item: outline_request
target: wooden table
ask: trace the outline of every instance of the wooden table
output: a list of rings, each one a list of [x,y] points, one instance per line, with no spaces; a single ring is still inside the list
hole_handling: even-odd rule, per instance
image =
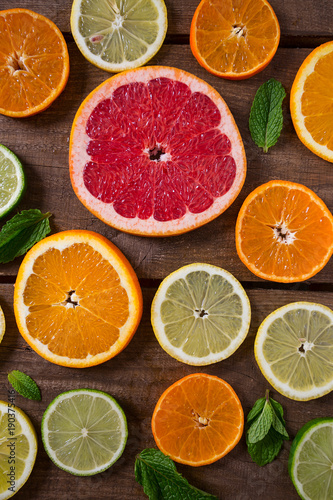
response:
[[[189,373],[204,372],[222,377],[234,387],[247,414],[256,399],[263,396],[268,384],[257,367],[253,352],[254,339],[259,324],[270,312],[287,303],[301,300],[318,302],[333,308],[332,261],[317,275],[305,283],[289,285],[275,284],[258,279],[248,271],[238,258],[235,247],[234,230],[237,213],[246,196],[257,186],[272,179],[283,179],[302,183],[315,191],[332,210],[333,206],[333,169],[331,164],[317,157],[304,147],[294,132],[289,112],[289,92],[298,68],[311,49],[333,38],[333,2],[329,0],[270,0],[282,27],[280,46],[271,64],[257,76],[241,82],[226,81],[211,75],[198,65],[189,48],[189,28],[198,0],[166,0],[169,25],[166,41],[151,63],[178,67],[191,72],[210,83],[225,99],[235,117],[245,145],[248,163],[248,173],[242,192],[227,212],[203,227],[184,235],[162,239],[146,238],[125,234],[107,226],[87,211],[72,192],[68,168],[68,148],[71,125],[77,108],[90,91],[110,76],[84,59],[73,41],[69,23],[71,2],[67,0],[0,0],[0,10],[16,7],[25,7],[45,15],[55,22],[65,35],[70,55],[71,72],[66,89],[49,109],[34,117],[26,119],[0,118],[0,142],[14,151],[23,161],[27,175],[28,189],[18,209],[38,208],[52,213],[52,232],[69,229],[89,229],[104,235],[117,245],[129,259],[138,275],[144,294],[144,312],[141,324],[131,343],[119,356],[97,367],[82,370],[59,367],[44,360],[29,348],[18,332],[13,313],[13,286],[21,259],[0,267],[0,303],[6,315],[7,330],[0,348],[0,399],[8,400],[7,372],[18,368],[33,377],[42,389],[42,402],[32,402],[17,395],[16,402],[32,419],[39,437],[39,449],[35,467],[28,482],[17,495],[17,499],[49,500],[70,499],[147,499],[134,477],[134,458],[142,449],[155,446],[150,425],[151,416],[158,397],[172,383]],[[200,368],[191,367],[174,360],[159,347],[150,325],[150,304],[159,283],[168,274],[183,265],[198,261],[214,264],[228,269],[242,282],[250,298],[252,309],[252,323],[247,339],[231,358],[211,366]],[[40,439],[40,424],[44,410],[53,398],[64,390],[86,387],[107,391],[119,401],[128,418],[129,436],[124,454],[112,468],[96,476],[81,478],[73,476],[57,468],[47,457]],[[291,442],[286,442],[275,462],[261,468],[251,461],[243,438],[233,451],[215,464],[199,468],[177,465],[178,469],[192,484],[225,500],[254,500],[258,498],[277,500],[299,498],[286,471]],[[258,86],[273,76],[286,87],[287,97],[284,102],[284,127],[277,145],[265,154],[254,145],[247,127],[251,104]],[[312,418],[333,415],[332,394],[306,403],[289,400],[272,390],[271,394],[284,406],[288,432],[292,438],[300,427]]]

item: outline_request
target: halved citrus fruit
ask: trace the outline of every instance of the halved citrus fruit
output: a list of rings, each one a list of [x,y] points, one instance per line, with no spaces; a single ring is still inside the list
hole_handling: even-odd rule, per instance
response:
[[[44,16],[26,9],[16,8],[0,12],[0,114],[15,117],[24,117],[33,115],[42,111],[51,105],[63,90],[67,82],[69,73],[69,57],[66,43],[62,34],[55,24]]]
[[[200,466],[212,463],[220,459],[232,450],[240,439],[243,431],[244,417],[242,406],[236,394],[230,385],[220,378],[202,373],[188,375],[169,387],[162,395],[158,401],[152,417],[152,430],[156,444],[161,451],[177,462],[193,466]]]
[[[25,182],[25,176],[21,162],[14,153],[4,146],[0,144],[0,219],[9,213],[19,202],[24,192],[26,183]]]
[[[333,312],[328,308],[319,304],[304,302],[295,302],[282,307],[270,314],[260,325],[255,342],[255,357],[261,371],[265,377],[276,390],[285,396],[295,400],[308,400],[318,398],[333,390]]]
[[[216,76],[229,79],[243,79],[248,78],[263,70],[272,59],[278,47],[280,36],[280,27],[276,16],[270,4],[265,0],[202,0],[196,10],[192,20],[190,35],[190,43],[193,54],[201,66]]]
[[[309,54],[302,64],[296,75],[291,91],[290,100],[291,116],[297,135],[304,145],[309,148],[312,152],[328,161],[333,162],[333,51],[333,41],[324,44],[318,47]]]
[[[185,232],[200,226],[218,216],[234,201],[244,182],[246,171],[246,162],[243,144],[237,127],[225,102],[215,90],[197,77],[178,69],[163,67],[145,67],[116,75],[102,84],[89,95],[78,110],[72,128],[70,144],[70,172],[73,189],[83,204],[94,214],[108,224],[124,231],[142,235],[163,236]]]
[[[111,72],[118,72],[138,67],[147,63],[159,50],[164,40],[167,29],[167,11],[163,0],[140,0],[136,3],[131,0],[117,0],[112,2],[104,0],[73,0],[71,16],[71,30],[79,49],[85,58],[98,67]]]
[[[296,282],[303,281],[313,276],[323,268],[330,258],[333,250],[333,218],[331,213],[324,203],[313,191],[302,185],[286,181],[274,180],[260,186],[253,191],[245,200],[238,215],[236,226],[236,246],[239,257],[249,270],[259,277],[278,282]]]
[[[2,309],[0,305],[0,344],[4,336],[6,329],[6,323],[4,314]]]
[[[142,313],[142,294],[137,278],[131,266],[120,250],[105,238],[90,231],[76,230],[78,231],[65,231],[48,237],[36,244],[26,255],[20,267],[15,285],[14,300],[15,316],[20,333],[35,351],[47,360],[60,365],[75,367],[86,367],[101,363],[115,356],[126,347],[137,329]]]
[[[174,272],[164,279],[157,291],[152,304],[151,315],[152,326],[157,339],[163,349],[174,358],[187,364],[199,366],[215,363],[230,356],[243,342],[249,330],[251,314],[250,303],[245,291],[236,278],[226,270],[208,264],[196,263],[181,268]]]

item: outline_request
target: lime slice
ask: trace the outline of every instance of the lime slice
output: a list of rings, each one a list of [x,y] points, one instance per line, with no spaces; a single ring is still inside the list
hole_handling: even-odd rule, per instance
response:
[[[255,356],[260,369],[264,376],[276,390],[285,396],[295,400],[311,400],[322,396],[333,390],[333,312],[328,308],[319,304],[304,302],[296,302],[284,306],[270,314],[263,322],[258,331],[255,342]]]
[[[35,431],[31,422],[24,412],[13,404],[10,393],[8,402],[0,401],[0,500],[4,500],[13,496],[25,483],[29,477],[33,469],[37,453],[37,437]]]
[[[2,309],[0,305],[0,344],[2,340],[5,333],[6,325],[5,321],[5,317]]]
[[[3,217],[17,205],[20,200],[25,188],[25,178],[21,162],[15,155],[14,153],[4,146],[0,144],[0,218]]]
[[[160,48],[164,40],[167,29],[167,11],[163,0],[93,0],[74,0],[71,15],[71,30],[78,47],[84,57],[99,68],[112,72],[118,72],[142,66],[154,56]]]
[[[295,487],[298,493],[303,500],[331,500],[333,497],[333,418],[317,418],[304,425],[298,432],[292,444],[289,457],[288,467],[290,476]]]
[[[158,341],[163,349],[174,358],[187,364],[199,366],[217,362],[230,356],[240,345],[244,340],[248,332],[251,314],[249,300],[243,288],[233,275],[222,269],[208,264],[196,263],[181,268],[171,274],[163,281],[158,289],[152,304],[151,320],[154,331]]]
[[[51,402],[44,414],[41,427],[43,444],[48,455],[55,464],[62,469],[74,475],[86,476],[96,474],[110,467],[122,455],[127,439],[127,425],[126,418],[119,404],[109,395],[100,391],[88,389],[80,389],[62,393]]]

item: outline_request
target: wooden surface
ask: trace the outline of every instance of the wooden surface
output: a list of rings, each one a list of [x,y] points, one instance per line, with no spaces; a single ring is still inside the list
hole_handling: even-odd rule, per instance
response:
[[[234,115],[244,141],[248,163],[248,174],[243,190],[232,206],[216,220],[190,233],[165,239],[142,238],[122,233],[105,225],[83,207],[71,189],[68,168],[68,144],[71,124],[78,107],[87,94],[110,75],[88,63],[79,52],[70,33],[69,21],[71,2],[63,0],[21,0],[14,3],[10,0],[0,0],[0,10],[16,7],[25,7],[45,15],[54,21],[64,33],[70,53],[71,72],[66,89],[50,108],[37,116],[23,120],[0,117],[0,142],[14,151],[23,161],[27,175],[28,189],[18,209],[38,208],[54,213],[51,222],[53,232],[68,229],[90,229],[105,235],[125,253],[136,271],[144,290],[144,316],[138,331],[129,345],[118,357],[97,367],[81,370],[63,368],[46,362],[27,346],[17,330],[13,313],[13,285],[21,259],[0,267],[0,302],[6,315],[7,330],[0,348],[0,399],[7,400],[7,373],[14,368],[25,371],[37,381],[42,390],[43,402],[33,402],[17,396],[16,403],[31,417],[40,439],[40,424],[44,410],[54,397],[65,390],[87,387],[103,390],[113,395],[123,407],[129,422],[128,444],[121,459],[107,472],[88,478],[77,478],[62,471],[52,464],[40,443],[36,465],[28,482],[15,498],[39,500],[78,499],[145,499],[142,489],[134,480],[134,456],[144,448],[155,446],[149,423],[158,397],[170,385],[183,376],[199,371],[220,376],[231,384],[239,396],[246,415],[257,398],[262,397],[268,385],[257,367],[253,353],[253,342],[259,324],[270,312],[287,303],[300,300],[319,302],[333,308],[333,261],[307,283],[288,285],[274,284],[255,278],[240,261],[235,251],[234,230],[237,214],[244,199],[255,187],[271,179],[284,179],[302,183],[311,188],[333,209],[333,166],[314,155],[303,146],[294,132],[289,111],[289,92],[297,70],[312,48],[333,38],[333,1],[326,0],[270,0],[281,24],[281,44],[271,64],[260,74],[246,81],[232,82],[214,77],[200,67],[192,55],[188,43],[189,26],[198,0],[166,0],[169,24],[166,42],[151,63],[178,67],[191,72],[207,81],[223,96]],[[150,304],[160,280],[178,267],[196,261],[211,263],[226,268],[242,281],[249,295],[252,309],[251,329],[246,340],[234,355],[223,362],[203,368],[194,368],[175,361],[159,347],[150,324]],[[244,438],[229,455],[212,465],[199,468],[176,466],[192,484],[225,500],[254,500],[258,498],[277,500],[298,498],[287,472],[288,455],[291,443],[285,443],[279,456],[273,463],[261,468],[250,460]],[[277,145],[264,155],[253,143],[248,130],[248,118],[252,101],[258,86],[271,77],[280,80],[288,93],[283,105],[284,127]],[[304,403],[291,401],[272,390],[272,395],[284,406],[288,432],[292,438],[300,427],[313,417],[333,416],[332,395]]]

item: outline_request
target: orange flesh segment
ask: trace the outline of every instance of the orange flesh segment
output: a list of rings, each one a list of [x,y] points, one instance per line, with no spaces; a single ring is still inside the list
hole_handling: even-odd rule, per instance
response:
[[[84,359],[89,355],[94,355],[108,351],[117,340],[119,336],[119,330],[127,321],[129,314],[129,299],[126,291],[120,284],[119,276],[109,262],[89,245],[85,243],[75,243],[61,251],[52,247],[34,261],[32,274],[28,277],[23,297],[25,305],[29,307],[26,323],[30,335],[46,345],[52,353],[62,356],[79,359]],[[78,305],[70,307],[66,301],[73,290]]]

